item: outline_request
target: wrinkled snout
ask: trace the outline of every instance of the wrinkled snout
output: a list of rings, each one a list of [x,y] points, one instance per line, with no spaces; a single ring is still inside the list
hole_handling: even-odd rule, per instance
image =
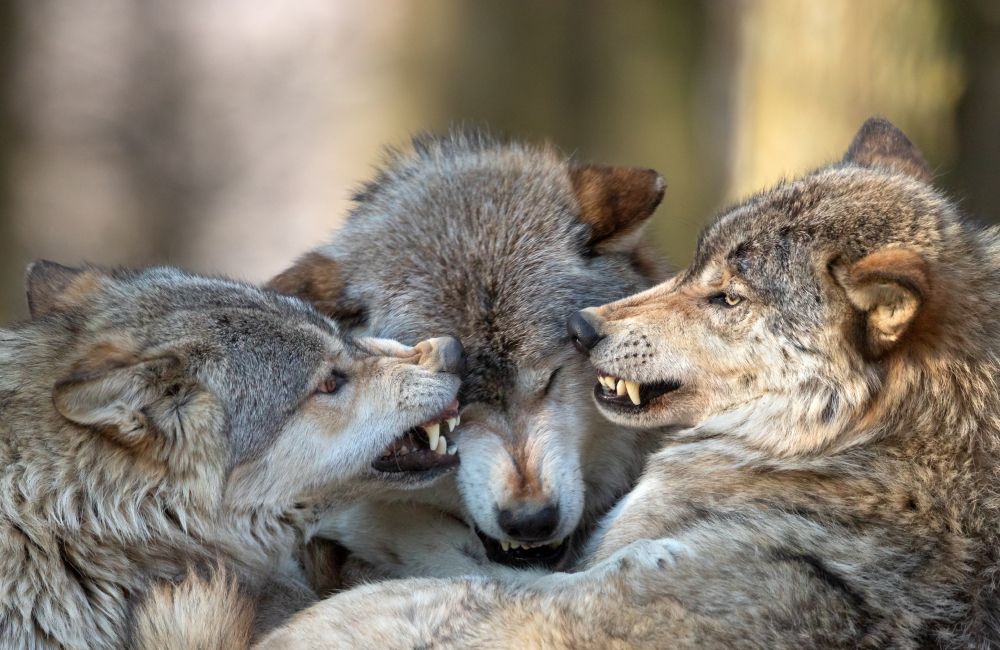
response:
[[[438,337],[419,342],[414,348],[418,352],[415,362],[432,372],[441,372],[461,375],[465,372],[466,362],[466,357],[464,349],[460,341],[454,337]]]
[[[567,329],[577,350],[586,355],[605,337],[599,333],[601,320],[596,312],[596,308],[589,308],[577,312],[568,319]]]

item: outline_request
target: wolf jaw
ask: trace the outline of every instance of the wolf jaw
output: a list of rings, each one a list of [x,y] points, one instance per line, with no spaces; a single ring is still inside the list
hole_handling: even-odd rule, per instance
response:
[[[457,398],[443,411],[430,420],[418,426],[410,428],[386,447],[376,460],[372,461],[372,467],[379,471],[391,474],[402,472],[426,472],[451,469],[458,465],[457,446],[449,443],[447,437],[440,432],[444,426],[449,434],[460,424],[459,403]]]

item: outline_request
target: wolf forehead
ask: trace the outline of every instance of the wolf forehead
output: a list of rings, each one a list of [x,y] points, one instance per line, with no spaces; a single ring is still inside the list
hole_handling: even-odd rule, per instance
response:
[[[467,351],[471,367],[463,390],[469,400],[497,402],[511,385],[520,367],[543,365],[565,338],[565,319],[578,308],[610,301],[643,287],[628,254],[591,255],[586,246],[592,229],[581,221],[566,159],[551,148],[503,142],[473,130],[440,137],[418,138],[406,153],[392,153],[383,170],[355,196],[357,203],[336,239],[322,251],[338,262],[338,273],[347,278],[346,296],[363,304],[370,332],[408,342],[443,333],[460,337]]]
[[[882,247],[897,245],[911,248],[932,259],[948,224],[946,203],[930,186],[905,176],[854,167],[832,166],[797,181],[785,183],[752,198],[745,204],[722,214],[703,233],[698,243],[695,257],[685,279],[697,278],[710,269],[725,267],[750,281],[757,292],[774,297],[786,297],[790,290],[802,291],[805,285],[814,285],[821,264],[836,260],[851,263]]]

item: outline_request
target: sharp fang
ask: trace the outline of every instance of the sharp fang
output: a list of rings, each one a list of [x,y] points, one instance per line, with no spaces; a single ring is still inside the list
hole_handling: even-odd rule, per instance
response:
[[[604,376],[604,384],[608,390],[615,390],[616,385],[615,378],[608,376]]]
[[[637,382],[629,381],[624,381],[626,390],[632,403],[637,406],[641,404],[639,393],[640,386]]]
[[[440,429],[440,422],[429,425],[423,427],[428,436],[429,442],[429,448],[432,450],[436,449],[439,443]]]
[[[441,435],[438,441],[435,449],[436,453],[442,455],[446,454],[447,450],[447,440],[445,435]]]
[[[457,416],[456,417],[447,419],[447,423],[449,431],[449,433],[453,431],[458,425],[459,420]]]
[[[456,427],[460,425],[461,423],[461,419],[460,414],[455,416],[455,425]]]
[[[510,550],[510,543],[505,541],[500,541],[500,545],[503,551],[506,552]]]
[[[447,448],[447,451],[448,455],[455,455],[457,452],[457,447],[456,445],[452,445]]]
[[[616,387],[616,393],[618,397],[626,395],[626,386],[624,380],[618,380]]]

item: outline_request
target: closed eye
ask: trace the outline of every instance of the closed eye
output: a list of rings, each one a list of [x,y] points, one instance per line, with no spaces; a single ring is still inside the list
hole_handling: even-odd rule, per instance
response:
[[[346,375],[333,369],[320,383],[316,389],[316,393],[327,394],[335,394],[348,380]]]
[[[543,390],[543,396],[547,396],[553,386],[558,375],[562,369],[561,366],[553,371],[550,375],[546,384]]]

